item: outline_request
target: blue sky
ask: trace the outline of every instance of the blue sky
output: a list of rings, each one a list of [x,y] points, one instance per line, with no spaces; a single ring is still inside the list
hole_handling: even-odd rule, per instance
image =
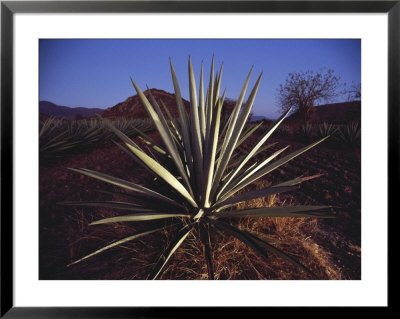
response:
[[[130,81],[131,76],[143,91],[147,86],[173,92],[169,61],[170,56],[177,74],[183,97],[189,99],[188,82],[188,57],[191,56],[197,80],[199,82],[201,61],[204,62],[205,79],[208,84],[211,60],[213,55],[218,68],[224,63],[221,89],[227,89],[227,97],[237,99],[250,68],[254,65],[249,91],[262,71],[263,77],[254,105],[253,114],[276,118],[280,111],[276,96],[279,85],[284,83],[288,73],[311,70],[315,72],[322,70],[333,69],[336,75],[341,77],[341,83],[356,84],[361,82],[361,40],[357,39],[275,39],[237,39],[233,40],[217,39],[180,40],[160,39],[137,40],[127,39],[94,40],[90,39],[75,40],[63,39],[41,39],[39,43],[39,79],[40,87],[39,98],[61,105],[73,107],[89,107],[108,108],[136,93]],[[345,100],[345,97],[339,97],[337,101]]]

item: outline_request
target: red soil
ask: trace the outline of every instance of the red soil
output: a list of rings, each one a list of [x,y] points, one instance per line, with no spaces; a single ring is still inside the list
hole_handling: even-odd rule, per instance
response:
[[[98,217],[93,209],[79,210],[75,208],[57,205],[57,202],[73,200],[105,200],[105,195],[96,191],[101,190],[116,190],[117,188],[105,183],[81,175],[67,169],[69,167],[94,169],[118,177],[149,185],[149,180],[143,171],[129,156],[113,145],[107,145],[87,153],[61,159],[55,164],[40,163],[39,172],[40,256],[40,279],[82,279],[111,278],[106,273],[114,271],[115,263],[105,255],[102,263],[94,263],[88,268],[66,268],[66,265],[83,254],[79,249],[85,246],[85,253],[99,247],[99,241],[104,242],[104,232],[99,235],[99,228],[88,230],[87,224]],[[325,174],[322,177],[303,183],[301,189],[292,194],[283,194],[279,197],[281,201],[286,200],[296,204],[318,204],[334,206],[335,219],[318,220],[319,232],[313,235],[316,242],[330,252],[332,259],[347,279],[361,279],[360,235],[361,231],[361,157],[360,150],[356,148],[350,150],[336,149],[327,144],[319,145],[267,176],[268,182],[283,181],[303,175]],[[270,139],[278,142],[274,150],[290,144],[293,151],[305,144],[281,139]],[[255,136],[245,145],[241,146],[241,151],[245,152],[256,140]],[[114,239],[114,228],[110,227],[105,230],[110,232],[108,239]],[[123,237],[125,228],[119,228],[119,237]],[[129,270],[125,270],[123,278],[129,278]],[[265,158],[265,154],[259,154],[259,159]],[[158,139],[157,135],[154,133],[150,137]],[[88,234],[85,239],[81,234]]]

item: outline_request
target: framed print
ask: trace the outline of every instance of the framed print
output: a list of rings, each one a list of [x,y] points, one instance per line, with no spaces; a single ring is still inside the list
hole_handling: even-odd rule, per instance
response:
[[[400,4],[396,1],[31,1],[1,1],[1,317],[181,317],[192,311],[231,311],[234,306],[263,312],[268,307],[389,307],[388,254],[389,204],[398,181],[399,28]]]

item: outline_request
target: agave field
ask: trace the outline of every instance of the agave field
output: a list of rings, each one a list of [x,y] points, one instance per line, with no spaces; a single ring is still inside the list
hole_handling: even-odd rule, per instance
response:
[[[39,152],[42,159],[47,160],[61,157],[69,154],[82,152],[91,148],[111,142],[114,136],[105,125],[104,122],[97,119],[68,121],[51,117],[43,121],[39,122]],[[154,129],[154,127],[150,119],[126,119],[122,118],[113,121],[113,125],[126,135],[131,137],[142,134]]]
[[[296,133],[300,139],[308,140],[314,138],[320,138],[328,136],[331,136],[330,143],[336,143],[339,145],[344,145],[351,146],[360,145],[361,139],[361,130],[360,126],[358,122],[352,122],[345,125],[335,125],[325,122],[320,124],[309,124],[311,123],[301,125]]]
[[[336,128],[324,123],[317,127],[301,128],[302,140],[284,123],[290,109],[271,125],[249,123],[248,119],[262,78],[262,73],[244,100],[252,74],[251,69],[229,117],[222,117],[225,92],[220,92],[223,68],[216,72],[212,61],[209,83],[204,85],[203,66],[200,71],[200,80],[197,85],[190,58],[188,63],[189,77],[190,111],[185,110],[178,79],[171,61],[170,67],[179,116],[174,118],[161,112],[168,106],[158,104],[152,95],[148,99],[132,79],[132,84],[149,115],[149,122],[112,121],[100,118],[91,123],[71,123],[66,127],[52,119],[49,124],[42,123],[40,138],[41,153],[58,155],[76,149],[73,156],[59,158],[56,165],[40,164],[40,279],[357,279],[361,278],[360,150],[357,146],[359,125],[353,124],[347,128]],[[336,137],[345,139],[351,147],[339,150],[332,141]],[[91,150],[81,151],[82,145],[92,145]],[[105,140],[114,142],[101,145]]]

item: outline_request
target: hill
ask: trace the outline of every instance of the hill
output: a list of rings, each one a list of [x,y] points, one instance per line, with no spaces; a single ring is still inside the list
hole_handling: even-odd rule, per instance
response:
[[[337,103],[322,105],[314,107],[314,111],[311,117],[310,122],[316,123],[320,123],[325,122],[336,124],[344,124],[353,121],[361,121],[361,101],[353,101],[351,102],[347,102]],[[291,123],[296,123],[302,121],[302,117],[296,112],[289,116],[284,122]]]
[[[39,112],[44,115],[51,116],[58,118],[70,119],[74,119],[78,116],[83,118],[92,117],[103,112],[105,110],[98,108],[72,107],[61,106],[48,101],[39,101]]]
[[[113,119],[120,118],[150,118],[138,95],[136,95],[128,97],[126,100],[106,109],[92,108],[72,108],[64,106],[60,106],[47,101],[40,101],[39,106],[39,112],[42,114],[41,117],[48,116],[53,116],[58,118],[71,119],[75,119],[78,114],[85,118],[93,117],[98,114],[105,118]],[[163,90],[153,88],[143,92],[150,102],[153,104],[150,97],[149,90],[160,107],[165,117],[168,118],[168,116],[161,103],[165,105],[172,117],[179,117],[178,110],[176,104],[176,99],[175,94],[167,92]],[[221,117],[226,117],[230,115],[236,102],[227,98],[224,102],[224,104]],[[184,99],[183,100],[184,107],[189,114],[190,112],[190,102]]]
[[[133,96],[129,97],[124,101],[119,103],[114,106],[107,109],[102,112],[102,117],[113,119],[121,117],[130,118],[148,118],[149,116],[140,99],[138,95]],[[178,111],[176,105],[176,100],[175,95],[162,90],[156,89],[152,88],[154,89],[150,89],[151,93],[152,94],[162,110],[164,115],[167,117],[167,115],[162,105],[163,102],[173,117],[178,117]],[[190,107],[190,102],[183,99],[184,106],[188,112]],[[146,97],[151,101],[150,95],[148,90],[143,92]]]

